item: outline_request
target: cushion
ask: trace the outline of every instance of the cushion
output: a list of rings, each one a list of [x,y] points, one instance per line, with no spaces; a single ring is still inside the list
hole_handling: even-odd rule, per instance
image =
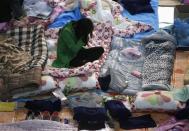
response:
[[[134,110],[150,110],[155,111],[153,110],[158,111],[172,111],[176,110],[178,106],[178,102],[173,99],[173,96],[171,92],[167,91],[161,91],[155,90],[153,91],[145,91],[137,93],[136,100],[134,102]]]

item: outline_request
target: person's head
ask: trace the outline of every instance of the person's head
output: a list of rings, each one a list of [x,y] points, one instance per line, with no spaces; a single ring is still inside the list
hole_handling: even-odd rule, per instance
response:
[[[93,23],[89,18],[83,18],[81,19],[77,21],[76,21],[75,25],[75,29],[76,35],[78,38],[84,37],[88,37],[89,33],[92,37],[92,32],[94,28]]]

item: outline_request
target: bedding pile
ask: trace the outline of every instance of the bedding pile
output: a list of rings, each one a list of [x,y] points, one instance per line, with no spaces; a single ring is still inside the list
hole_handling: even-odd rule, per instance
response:
[[[108,130],[116,126],[111,123],[117,120],[121,129],[136,129],[157,127],[156,123],[149,114],[141,116],[134,117],[132,113],[139,111],[150,111],[167,112],[184,111],[188,114],[188,86],[178,90],[173,88],[171,84],[171,78],[173,71],[177,42],[173,36],[162,30],[158,30],[158,21],[157,12],[158,2],[154,0],[141,0],[143,6],[135,0],[116,1],[108,0],[15,0],[17,6],[12,6],[12,2],[3,0],[0,4],[6,6],[8,10],[2,14],[0,12],[0,39],[0,97],[2,101],[8,101],[22,102],[27,104],[22,108],[29,110],[25,121],[17,123],[0,125],[1,129],[12,130],[16,129],[21,130],[39,130],[43,129],[52,130],[73,130],[77,129],[86,130]],[[53,61],[57,58],[57,42],[60,37],[60,30],[64,29],[65,25],[72,21],[77,21],[83,18],[89,18],[92,22],[94,26],[94,30],[90,35],[88,43],[81,48],[103,47],[104,53],[97,60],[90,62],[78,67],[66,68],[57,68],[52,66]],[[174,120],[171,124],[172,128],[168,128],[166,122],[155,129],[158,131],[172,129],[176,129],[175,124],[180,121],[186,126],[188,122],[188,118],[182,118],[182,113],[178,112]],[[61,120],[59,116],[62,107],[67,107],[73,111],[73,118]],[[185,84],[188,84],[187,73],[185,79]],[[18,103],[15,108],[21,108]],[[45,123],[49,129],[43,127]],[[17,10],[20,5],[22,10]],[[28,123],[29,127],[24,126]],[[24,12],[18,13],[23,10]]]

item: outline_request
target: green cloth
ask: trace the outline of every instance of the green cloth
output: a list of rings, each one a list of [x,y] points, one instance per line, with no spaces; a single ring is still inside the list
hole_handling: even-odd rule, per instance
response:
[[[174,100],[177,100],[183,102],[187,102],[185,101],[189,100],[189,86],[185,86],[185,87],[177,89],[175,89],[173,90],[173,94]]]
[[[70,62],[77,54],[82,47],[83,46],[85,45],[81,38],[79,39],[76,37],[73,26],[75,23],[76,22],[71,22],[66,25],[65,26],[64,28],[60,30],[59,37],[57,45],[57,57],[56,59],[52,64],[53,67],[62,68],[69,68],[70,66]]]

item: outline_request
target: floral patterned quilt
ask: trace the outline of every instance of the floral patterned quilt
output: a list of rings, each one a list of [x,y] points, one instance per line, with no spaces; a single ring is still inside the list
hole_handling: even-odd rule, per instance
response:
[[[52,76],[60,78],[63,77],[68,77],[80,75],[84,74],[88,74],[93,73],[95,72],[97,77],[99,76],[99,72],[101,67],[105,61],[107,57],[110,50],[110,46],[113,32],[111,27],[111,23],[105,22],[107,23],[99,23],[95,24],[95,27],[93,32],[93,36],[94,37],[90,38],[87,48],[101,46],[104,48],[104,52],[100,59],[93,62],[86,63],[86,64],[80,67],[72,68],[55,68],[51,66],[51,64],[55,59],[56,55],[56,51],[50,51],[49,54],[48,64],[43,72],[45,74],[49,74]]]

